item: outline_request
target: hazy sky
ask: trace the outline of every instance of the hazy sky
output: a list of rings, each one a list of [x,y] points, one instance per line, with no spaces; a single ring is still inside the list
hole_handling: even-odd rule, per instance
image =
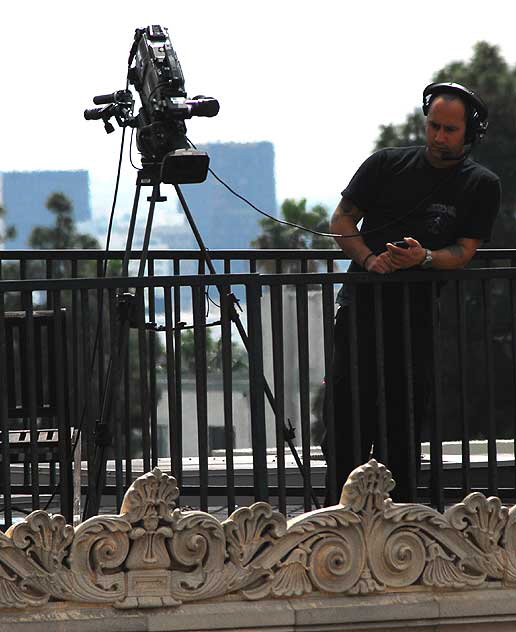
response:
[[[201,93],[219,98],[221,113],[213,119],[192,119],[188,124],[189,137],[195,142],[269,140],[275,145],[277,194],[279,202],[286,197],[303,197],[335,206],[341,191],[359,164],[371,151],[381,123],[398,122],[421,101],[421,93],[435,71],[451,60],[469,60],[474,43],[482,39],[497,45],[510,65],[516,64],[516,3],[512,0],[436,0],[427,3],[403,0],[350,2],[322,0],[307,3],[303,0],[178,1],[74,2],[49,1],[43,2],[3,0],[0,10],[2,33],[0,40],[3,94],[0,104],[1,137],[0,170],[55,169],[87,169],[91,173],[93,213],[100,218],[109,205],[122,130],[106,136],[101,122],[85,122],[82,110],[92,106],[92,96],[124,88],[127,58],[135,28],[154,23],[166,26],[183,68],[189,97]],[[125,164],[122,185],[122,206],[134,187],[134,171]]]

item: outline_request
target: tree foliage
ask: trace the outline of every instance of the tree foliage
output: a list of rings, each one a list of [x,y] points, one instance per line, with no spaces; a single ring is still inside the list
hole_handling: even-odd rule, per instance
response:
[[[293,226],[286,225],[269,218],[265,218],[259,221],[263,232],[250,245],[255,248],[266,249],[294,249],[296,250],[337,248],[333,239],[302,230]],[[307,201],[303,198],[298,201],[288,198],[282,203],[280,218],[288,222],[322,233],[329,233],[329,216],[326,208],[319,204],[307,209]],[[288,267],[291,272],[298,266],[298,262],[292,262]],[[314,261],[310,266],[310,270],[315,270],[317,266]],[[261,268],[271,267],[267,263],[263,262]]]
[[[214,339],[212,332],[210,328],[206,328],[206,362],[208,371],[219,373],[222,369],[222,338]],[[192,329],[187,329],[181,333],[181,350],[182,364],[187,373],[195,374],[195,355],[194,332]],[[248,366],[248,362],[247,353],[244,347],[232,341],[231,344],[231,366],[233,371],[247,370]]]
[[[14,226],[10,225],[6,226],[4,225],[5,217],[5,211],[4,207],[0,204],[0,244],[4,243],[9,240],[14,238],[16,235],[16,230]]]
[[[99,248],[100,246],[98,241],[95,237],[88,234],[78,233],[73,216],[73,205],[70,199],[62,193],[57,192],[50,195],[46,203],[46,208],[54,214],[56,218],[54,226],[49,227],[37,226],[33,229],[29,238],[29,243],[32,248],[39,249],[71,249],[75,248],[86,249]]]

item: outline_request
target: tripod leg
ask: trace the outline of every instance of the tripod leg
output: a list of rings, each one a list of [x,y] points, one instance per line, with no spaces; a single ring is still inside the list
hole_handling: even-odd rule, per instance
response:
[[[204,243],[179,185],[173,184],[174,187],[188,222],[191,228],[206,263],[211,274],[216,274],[215,268]],[[294,444],[292,440],[293,430],[288,428],[283,422],[283,427],[284,440],[288,445],[297,465],[305,484],[310,486],[310,495],[316,509],[320,508],[320,504],[309,482],[305,476],[305,471]],[[229,306],[230,317],[238,331],[244,345],[249,354],[250,348],[249,339],[242,323],[233,303]],[[276,414],[276,405],[274,397],[266,378],[263,375],[264,392],[274,414]],[[222,296],[221,288],[217,287],[220,295]]]
[[[96,515],[99,511],[105,479],[107,455],[107,449],[110,442],[111,420],[111,412],[113,408],[113,402],[118,392],[122,377],[124,361],[129,339],[130,321],[128,315],[123,315],[119,327],[118,352],[111,360],[103,397],[103,403],[100,418],[97,423],[96,432],[96,447],[92,465],[94,485],[93,489],[89,488],[85,501],[83,519]]]
[[[163,201],[167,199],[160,196],[159,181],[154,182],[152,194],[149,200],[149,209],[148,213],[143,245],[138,274],[138,277],[143,277],[144,275],[147,259],[152,227],[155,205],[157,201]]]
[[[137,214],[140,192],[141,189],[140,174],[138,174],[131,215],[123,261],[122,270],[122,276],[128,276],[128,271],[130,255],[133,240]]]

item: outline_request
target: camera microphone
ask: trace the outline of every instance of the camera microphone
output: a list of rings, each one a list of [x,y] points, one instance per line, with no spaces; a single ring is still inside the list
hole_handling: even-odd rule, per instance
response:
[[[109,94],[99,95],[93,97],[94,104],[98,105],[102,105],[116,103],[121,102],[126,103],[132,101],[132,95],[130,91],[126,90],[120,90]]]
[[[190,117],[194,116],[199,117],[212,117],[217,115],[220,109],[219,103],[216,99],[202,96],[192,98],[192,100],[187,100],[185,103],[189,108]]]

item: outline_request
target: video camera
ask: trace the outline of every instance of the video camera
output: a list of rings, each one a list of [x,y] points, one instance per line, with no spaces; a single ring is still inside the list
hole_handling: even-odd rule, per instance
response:
[[[191,149],[187,140],[185,120],[195,116],[213,117],[219,112],[219,104],[216,99],[198,96],[188,100],[185,89],[184,78],[178,58],[172,46],[167,29],[158,25],[136,30],[128,61],[128,82],[134,86],[140,97],[141,107],[137,115],[133,116],[134,100],[130,90],[120,90],[110,94],[94,96],[93,100],[96,105],[104,105],[104,107],[85,110],[84,115],[87,120],[103,120],[107,134],[115,130],[109,120],[113,116],[121,127],[129,126],[136,129],[136,145],[142,156],[142,167],[159,165],[161,182],[174,184],[203,182],[206,178],[210,159],[206,153]]]

